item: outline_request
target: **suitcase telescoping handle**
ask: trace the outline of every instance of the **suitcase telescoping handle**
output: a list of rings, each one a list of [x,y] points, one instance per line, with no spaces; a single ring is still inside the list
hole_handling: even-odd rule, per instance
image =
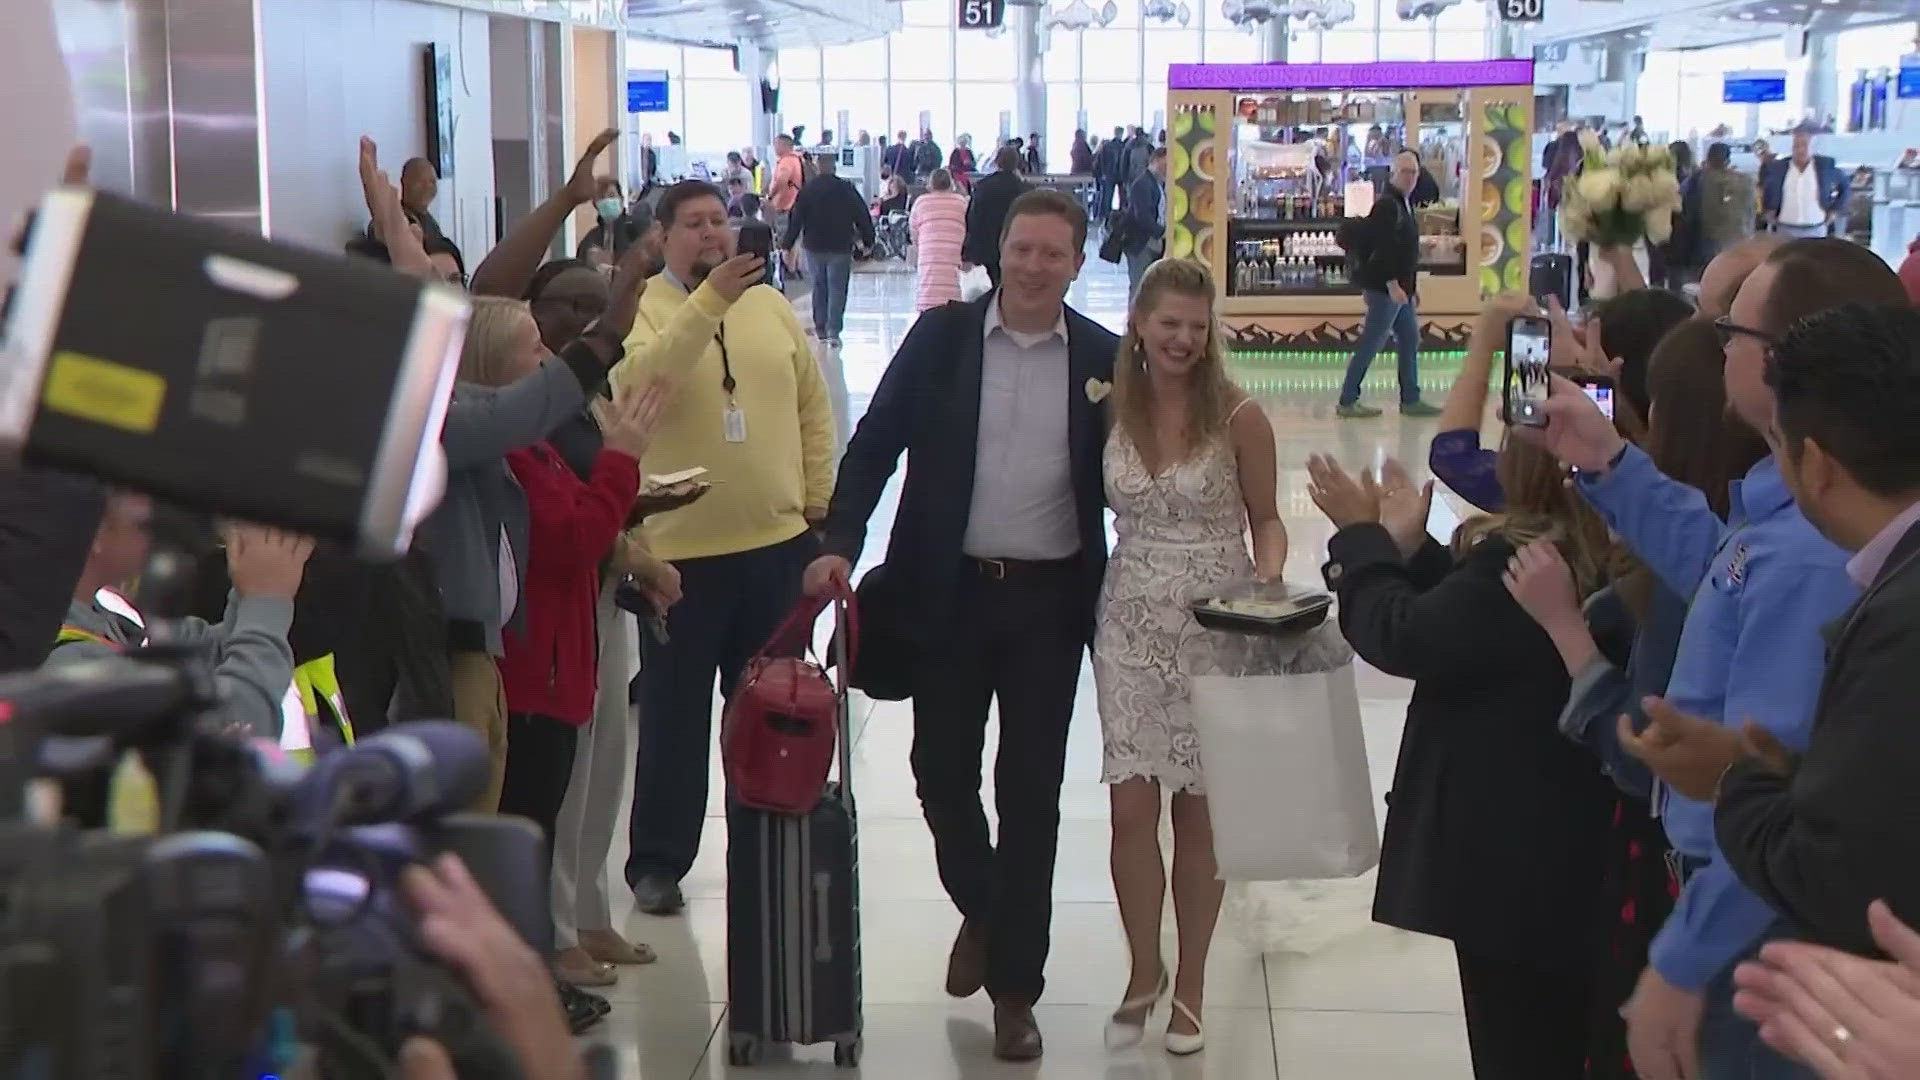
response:
[[[837,756],[840,788],[844,797],[851,803],[852,739],[850,708],[850,682],[852,669],[854,641],[857,634],[857,615],[856,600],[849,589],[841,587],[836,589],[832,602],[835,619],[832,649],[837,678],[836,691]]]

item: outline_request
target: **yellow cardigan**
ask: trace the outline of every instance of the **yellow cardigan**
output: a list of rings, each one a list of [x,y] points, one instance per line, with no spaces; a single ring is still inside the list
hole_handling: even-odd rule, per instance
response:
[[[702,284],[690,296],[664,274],[648,281],[623,360],[612,374],[616,387],[634,380],[660,379],[674,390],[641,465],[655,475],[704,466],[715,486],[703,499],[687,507],[650,518],[644,527],[654,555],[671,562],[737,553],[782,543],[803,534],[826,508],[832,492],[835,427],[829,393],[810,344],[784,295],[769,286],[752,286],[731,306],[710,285]],[[745,441],[727,442],[722,423],[730,401],[723,387],[722,339],[736,385],[731,398],[745,417]]]

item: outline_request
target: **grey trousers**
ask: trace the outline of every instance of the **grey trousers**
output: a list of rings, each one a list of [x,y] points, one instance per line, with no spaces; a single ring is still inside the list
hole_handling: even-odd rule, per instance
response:
[[[624,788],[630,776],[636,714],[629,702],[629,684],[637,672],[638,652],[636,617],[614,606],[611,584],[602,590],[597,613],[599,637],[598,684],[594,719],[578,740],[569,786],[555,826],[551,895],[556,950],[577,946],[579,932],[613,929],[606,875],[612,839],[619,821]]]

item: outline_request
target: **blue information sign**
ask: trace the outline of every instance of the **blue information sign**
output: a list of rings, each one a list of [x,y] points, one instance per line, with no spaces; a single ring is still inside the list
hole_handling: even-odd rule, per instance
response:
[[[1905,99],[1920,99],[1920,53],[1903,57],[1898,71],[1895,97]]]
[[[627,112],[632,113],[665,112],[669,110],[669,81],[667,73],[663,71],[632,71],[627,82]]]
[[[1782,71],[1737,71],[1725,73],[1723,84],[1723,103],[1754,104],[1786,101],[1786,73]]]

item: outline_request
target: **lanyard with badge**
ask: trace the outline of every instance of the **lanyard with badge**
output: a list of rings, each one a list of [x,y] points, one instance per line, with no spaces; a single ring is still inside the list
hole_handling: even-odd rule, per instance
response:
[[[730,357],[724,335],[724,324],[715,332],[715,340],[719,347],[723,366],[722,388],[728,399],[723,414],[723,439],[729,443],[740,444],[745,442],[747,433],[745,415],[738,405],[736,396],[737,382],[731,370]]]

